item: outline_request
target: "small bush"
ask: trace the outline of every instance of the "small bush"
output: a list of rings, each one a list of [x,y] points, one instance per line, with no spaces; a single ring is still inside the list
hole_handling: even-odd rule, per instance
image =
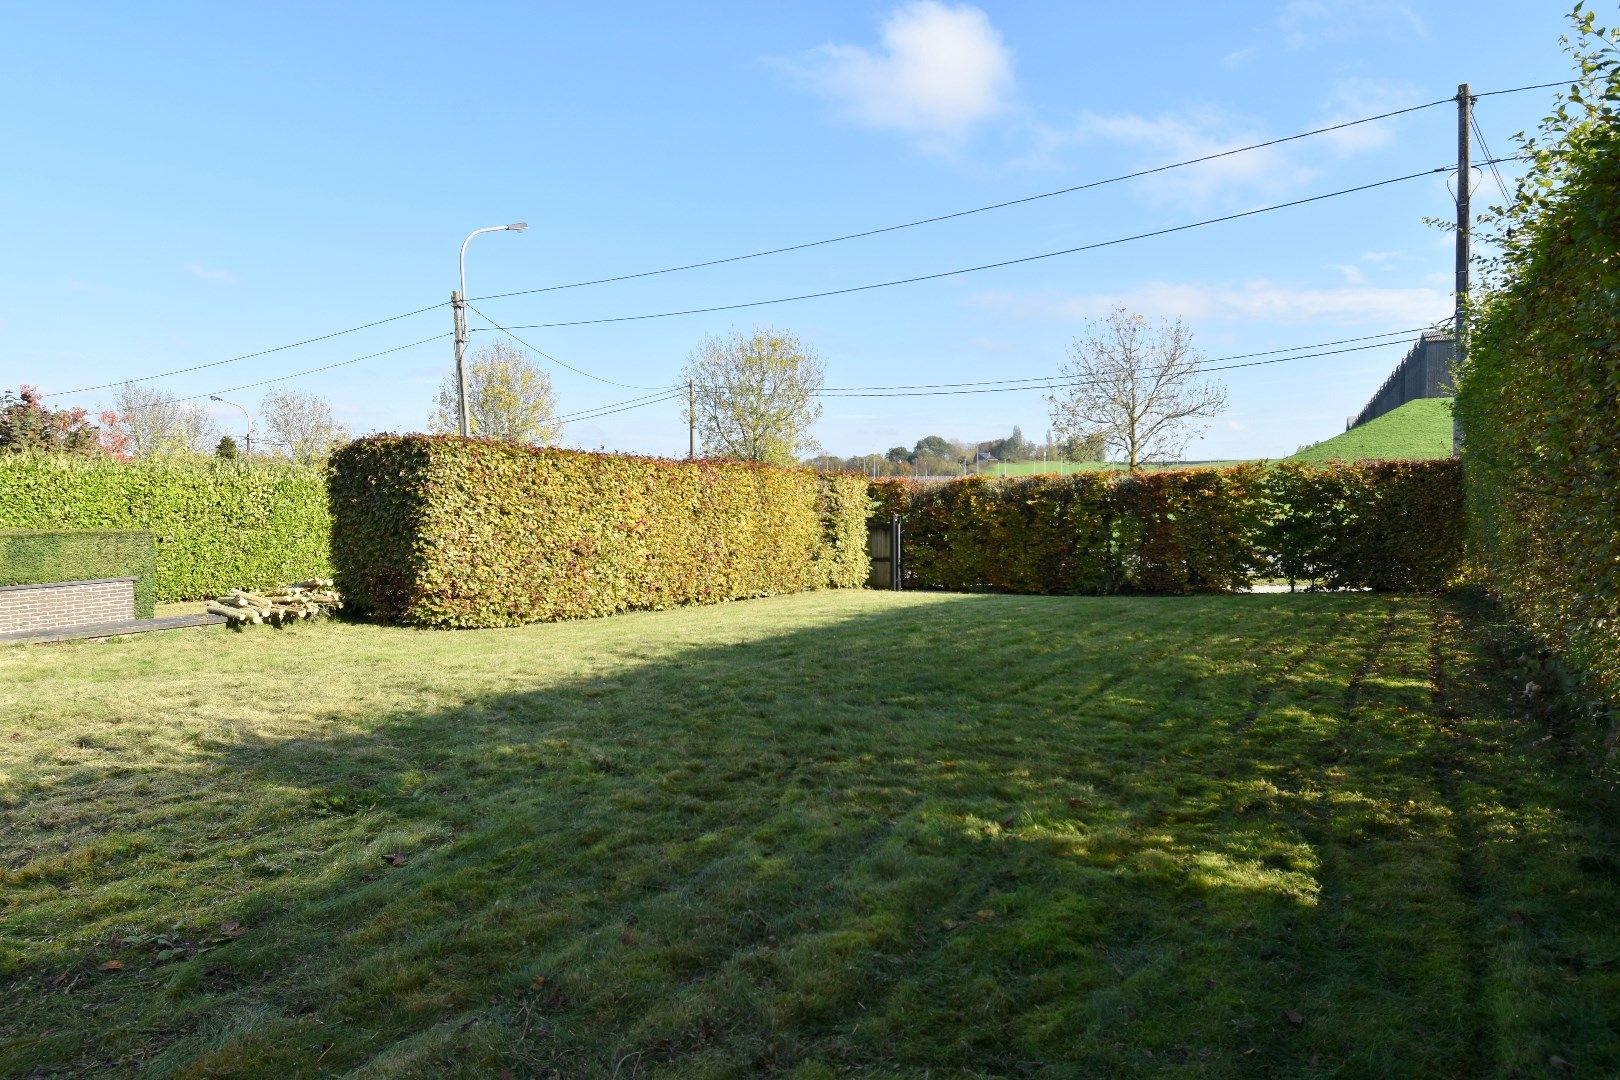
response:
[[[210,459],[132,463],[41,454],[0,454],[0,528],[59,530],[146,530],[155,536],[157,556],[156,602],[216,596],[234,587],[255,588],[308,578],[330,576],[330,522],[324,476],[313,469],[263,463],[245,464]]]
[[[334,564],[339,587],[350,607],[390,620],[436,627],[491,627],[792,592],[810,588],[859,586],[868,572],[865,529],[869,511],[864,478],[723,462],[684,462],[529,447],[452,437],[382,435],[358,440],[334,454],[330,481],[334,523]]]
[[[153,616],[156,575],[155,545],[152,533],[134,530],[110,531],[84,530],[18,530],[0,529],[0,586],[133,577],[136,618],[149,618]]]

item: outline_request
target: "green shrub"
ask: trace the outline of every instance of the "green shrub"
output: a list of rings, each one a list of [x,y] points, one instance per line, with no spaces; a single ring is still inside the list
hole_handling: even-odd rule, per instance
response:
[[[1281,462],[1268,469],[1265,479],[1270,519],[1266,541],[1277,576],[1330,588],[1368,588],[1380,591],[1436,589],[1457,583],[1462,573],[1467,544],[1460,467],[1455,459],[1371,461],[1316,467],[1302,462]]]
[[[0,586],[133,577],[136,618],[149,618],[153,616],[156,572],[155,545],[152,533],[135,530],[26,530],[0,529]]]
[[[863,478],[722,462],[682,462],[519,446],[451,437],[382,435],[358,440],[334,454],[330,479],[336,577],[350,607],[385,619],[437,627],[490,627],[792,592],[808,588],[860,586],[868,575],[865,528],[869,510]]]
[[[1501,257],[1485,267],[1483,288],[1470,315],[1466,362],[1459,376],[1455,411],[1463,432],[1462,455],[1470,523],[1489,587],[1518,622],[1612,700],[1620,700],[1620,347],[1620,91],[1620,51],[1600,41],[1588,12],[1577,17],[1581,80],[1523,149],[1531,165],[1514,201],[1488,232]]]
[[[1116,537],[1127,585],[1135,591],[1171,594],[1226,592],[1243,587],[1268,564],[1260,542],[1266,515],[1261,468],[1250,463],[1222,469],[1183,469],[1124,474],[1113,487],[1118,507]]]
[[[910,587],[1060,594],[1105,594],[1123,590],[1167,594],[1232,591],[1260,578],[1276,576],[1328,588],[1437,589],[1453,583],[1462,567],[1463,537],[1459,471],[1454,460],[1315,465],[1296,463],[1130,473],[1097,472],[1003,480],[968,478],[941,484],[888,479],[873,482],[872,495],[880,517],[903,514],[903,572]]]
[[[960,590],[990,589],[1019,593],[1107,593],[1119,588],[1121,581],[1112,541],[1114,507],[1109,476],[1099,472],[1066,477],[1039,476],[999,480],[974,476],[947,483],[913,483],[892,478],[873,482],[873,497],[881,517],[897,512],[903,516],[903,558],[908,582],[925,587]]]
[[[156,602],[215,596],[233,587],[256,588],[330,574],[330,522],[324,477],[313,469],[262,463],[246,464],[212,460],[132,463],[39,454],[0,455],[0,528],[63,530],[137,529],[152,532],[157,544]]]

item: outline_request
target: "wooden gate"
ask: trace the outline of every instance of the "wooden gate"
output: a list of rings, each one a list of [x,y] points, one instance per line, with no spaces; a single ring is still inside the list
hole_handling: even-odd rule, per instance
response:
[[[868,588],[899,591],[903,586],[903,570],[901,550],[902,528],[900,514],[891,514],[888,521],[875,520],[868,523],[868,539],[871,567],[868,584]]]

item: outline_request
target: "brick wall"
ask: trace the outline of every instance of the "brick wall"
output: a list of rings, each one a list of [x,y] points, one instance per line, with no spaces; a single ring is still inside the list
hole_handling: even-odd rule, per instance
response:
[[[47,584],[0,586],[0,632],[65,628],[134,620],[134,578],[117,578]]]

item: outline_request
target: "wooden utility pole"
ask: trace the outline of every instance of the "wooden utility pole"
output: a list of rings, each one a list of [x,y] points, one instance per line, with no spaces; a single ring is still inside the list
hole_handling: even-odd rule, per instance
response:
[[[1468,83],[1459,84],[1457,98],[1458,108],[1457,220],[1456,241],[1454,338],[1453,355],[1450,371],[1452,384],[1462,369],[1465,358],[1465,309],[1470,287],[1471,237],[1471,108],[1472,102]],[[1453,418],[1453,456],[1458,455],[1462,442],[1461,422]]]
[[[1468,83],[1459,84],[1456,100],[1458,104],[1457,222],[1455,260],[1455,354],[1454,370],[1460,369],[1465,353],[1464,339],[1465,319],[1465,308],[1470,286],[1471,178],[1471,99]]]
[[[695,460],[696,455],[695,428],[695,386],[694,381],[689,379],[688,384],[688,409],[689,431],[689,449],[688,460]]]
[[[468,401],[468,383],[465,362],[465,351],[467,336],[463,295],[458,291],[452,291],[451,298],[454,320],[454,351],[458,394],[458,429],[461,436],[466,437],[471,434]]]

